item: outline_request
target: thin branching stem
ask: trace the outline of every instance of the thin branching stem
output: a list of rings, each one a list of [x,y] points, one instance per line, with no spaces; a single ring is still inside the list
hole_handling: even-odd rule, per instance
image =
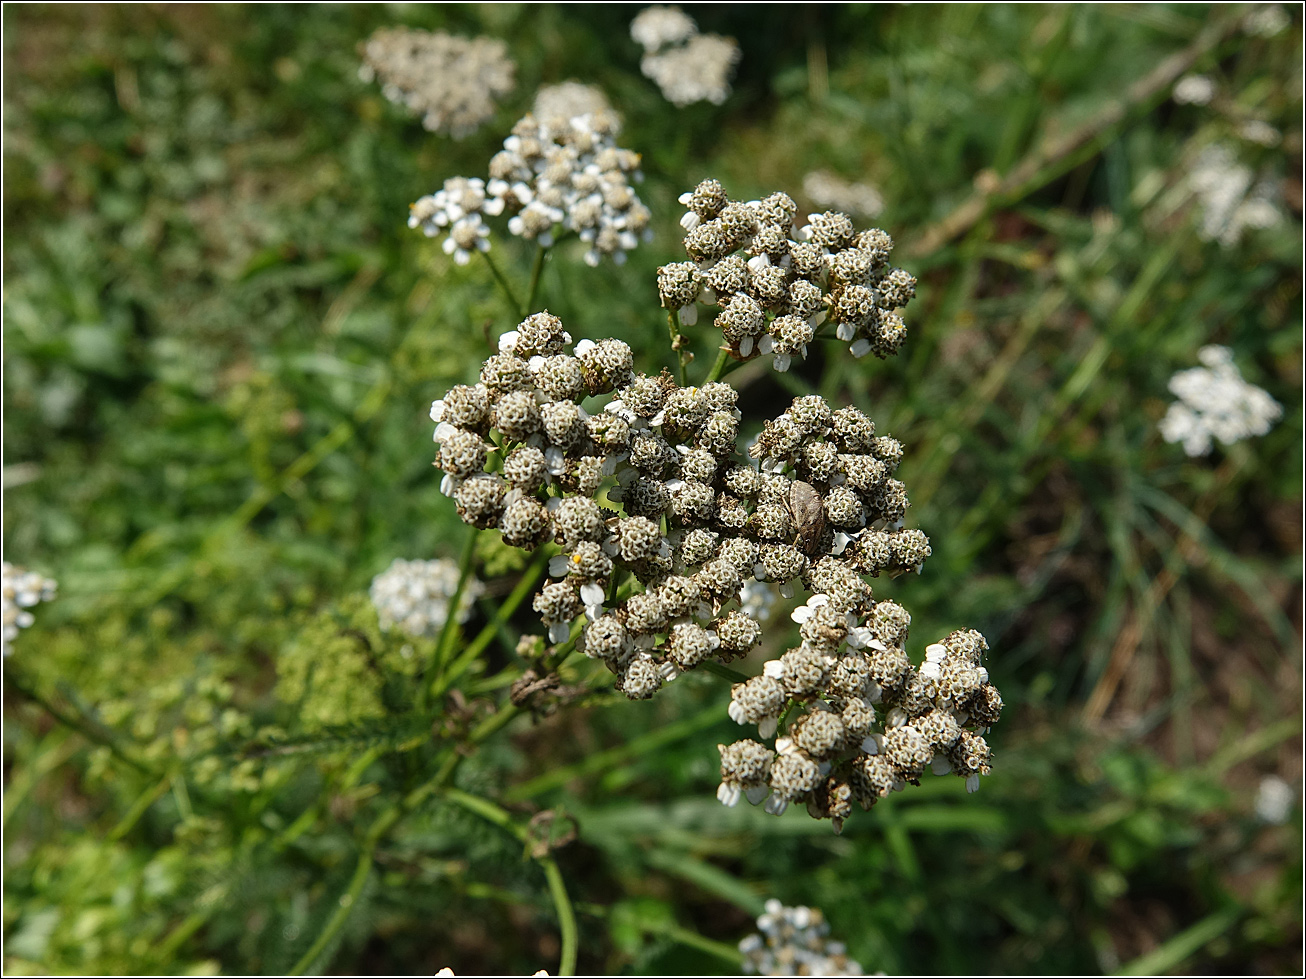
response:
[[[679,326],[677,314],[674,310],[668,310],[667,316],[668,328],[672,349],[676,359],[677,379],[680,386],[684,387],[686,382],[685,373],[685,360],[680,348],[680,341]]]
[[[348,888],[339,899],[338,904],[327,923],[313,944],[290,970],[291,975],[302,975],[313,966],[321,954],[339,933],[347,921],[370,875],[374,860],[375,840],[371,840],[360,855]]]
[[[484,258],[500,288],[503,292],[512,310],[520,310],[522,306],[511,286],[488,251],[479,252]]]
[[[473,569],[476,543],[479,532],[476,527],[469,527],[459,566],[459,577],[455,591],[449,602],[448,613],[439,635],[429,672],[434,675],[441,671],[448,659],[459,628],[459,612],[460,604]],[[426,696],[430,688],[424,683],[419,690],[418,709],[424,709],[427,703]]]
[[[717,381],[721,378],[730,359],[730,349],[722,347],[719,351],[718,355],[710,371],[705,379],[705,383]]]
[[[561,951],[558,975],[569,976],[575,973],[578,945],[578,931],[574,910],[559,869],[553,857],[546,852],[542,855],[528,850],[544,872],[559,921],[561,937]],[[445,799],[487,820],[529,846],[527,830],[516,823],[508,812],[489,800],[451,787],[442,793]]]
[[[131,754],[119,744],[112,732],[88,718],[74,717],[56,706],[27,683],[6,665],[4,672],[5,686],[15,690],[38,705],[59,722],[80,734],[93,743],[106,748],[117,758],[138,771],[155,778],[161,777],[161,773],[156,772]]]
[[[549,248],[543,245],[537,245],[537,248],[532,269],[526,306],[522,310],[521,318],[524,319],[535,311],[535,306],[540,282],[545,261]]]
[[[493,619],[487,623],[462,653],[440,673],[431,677],[429,702],[445,692],[454,681],[464,673],[484,650],[497,636],[499,628],[508,620],[533,589],[546,568],[549,557],[548,551],[542,547],[535,558],[523,573],[518,583],[500,605]]]

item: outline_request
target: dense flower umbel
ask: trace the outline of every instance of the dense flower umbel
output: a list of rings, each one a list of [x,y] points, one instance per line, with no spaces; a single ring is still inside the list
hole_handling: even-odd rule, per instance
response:
[[[1243,379],[1228,348],[1210,344],[1198,351],[1198,359],[1206,366],[1177,372],[1169,382],[1170,390],[1179,400],[1171,405],[1159,428],[1166,442],[1181,442],[1188,456],[1205,455],[1211,451],[1214,439],[1228,445],[1252,436],[1264,435],[1282,414],[1282,408],[1268,393]]]
[[[667,100],[682,107],[701,100],[720,105],[730,93],[730,77],[740,55],[738,44],[733,38],[710,34],[699,35],[695,21],[676,7],[654,6],[641,11],[631,23],[631,36],[646,50],[641,62],[641,72],[656,83]]]
[[[489,179],[456,177],[445,181],[442,189],[411,204],[409,225],[430,237],[446,234],[443,248],[460,264],[467,264],[474,252],[490,250],[489,229],[483,218],[509,215],[508,232],[549,247],[561,228],[573,232],[589,246],[584,260],[594,266],[606,255],[621,265],[626,253],[651,236],[649,211],[634,192],[630,183],[643,178],[639,171],[640,155],[614,144],[619,125],[616,115],[602,110],[564,118],[557,110],[578,93],[572,92],[564,99],[551,96],[543,101],[548,117],[524,116],[489,164]]]
[[[931,552],[927,536],[903,525],[909,497],[895,474],[905,449],[856,407],[835,408],[818,396],[798,397],[741,453],[736,391],[719,380],[692,387],[634,372],[632,351],[619,339],[574,342],[557,316],[535,313],[502,337],[475,385],[459,385],[431,407],[443,486],[466,523],[499,530],[508,545],[530,549],[552,540],[561,548],[533,604],[552,644],[570,643],[606,664],[629,699],[651,698],[663,684],[708,662],[736,660],[761,643],[763,618],[777,597],[809,596],[793,614],[801,641],[733,691],[728,714],[739,724],[757,725],[757,738],[721,746],[720,801],[733,806],[743,797],[777,815],[795,802],[839,828],[856,801],[867,809],[890,791],[918,782],[925,769],[963,776],[972,792],[989,769],[990,753],[982,735],[997,719],[1003,704],[980,659],[988,644],[976,631],[958,631],[929,648],[919,669],[906,656],[909,613],[893,601],[876,601],[867,578],[919,571]],[[795,347],[819,310],[864,301],[879,324],[902,330],[894,310],[910,299],[915,280],[885,265],[891,244],[882,231],[856,233],[843,214],[814,215],[802,236],[766,235],[767,222],[779,229],[794,209],[784,194],[750,205],[732,204],[716,181],[705,181],[689,196],[691,249],[713,259],[663,268],[659,276],[665,306],[691,309],[705,288],[724,310],[719,320],[737,356],[750,356],[743,342],[760,334]],[[752,260],[734,253],[749,240]]]
[[[52,600],[55,596],[57,585],[55,581],[7,562],[3,562],[3,578],[0,594],[3,604],[1,617],[3,630],[2,655],[8,657],[12,653],[11,644],[21,629],[32,625],[35,619],[29,609],[41,602]]]
[[[829,940],[829,926],[820,910],[806,907],[785,907],[778,899],[766,901],[765,912],[757,920],[758,933],[752,934],[738,944],[744,956],[743,969],[745,975],[784,976],[800,975],[819,976],[860,976],[864,973],[859,963],[849,958],[842,943]]]
[[[686,230],[685,245],[690,261],[660,267],[659,290],[663,307],[675,312],[684,327],[698,322],[698,302],[719,308],[714,325],[722,331],[725,346],[737,360],[771,352],[776,371],[788,370],[793,358],[806,358],[809,343],[824,332],[848,343],[854,358],[873,353],[882,358],[897,352],[907,332],[898,310],[914,298],[916,281],[910,274],[886,264],[894,243],[884,231],[873,229],[857,233],[847,215],[833,211],[808,215],[806,223],[795,229],[796,203],[783,192],[749,203],[732,202],[718,181],[706,180],[679,199],[689,209],[681,223]]]
[[[397,628],[410,635],[417,637],[438,635],[448,618],[450,603],[457,589],[460,570],[455,562],[445,559],[427,561],[395,559],[387,570],[376,576],[372,581],[369,594],[383,629]],[[469,617],[473,603],[484,591],[484,584],[475,578],[468,578],[458,608],[458,620],[463,623]]]
[[[495,100],[513,90],[515,69],[503,41],[486,37],[466,38],[400,27],[378,29],[362,47],[364,62],[359,74],[365,81],[380,80],[385,97],[421,115],[425,129],[451,134],[456,140],[470,134],[495,113]]]

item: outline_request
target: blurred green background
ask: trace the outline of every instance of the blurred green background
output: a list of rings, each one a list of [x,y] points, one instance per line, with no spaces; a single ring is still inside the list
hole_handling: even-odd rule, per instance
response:
[[[874,364],[819,351],[786,375],[749,370],[740,406],[757,422],[798,392],[859,405],[907,447],[901,476],[935,552],[922,574],[874,586],[912,610],[916,646],[957,626],[981,629],[1008,710],[992,735],[996,769],[976,796],[941,778],[852,817],[840,837],[799,811],[778,820],[716,803],[716,743],[740,736],[724,714],[728,683],[693,674],[645,704],[599,694],[541,720],[521,719],[463,763],[457,782],[525,819],[547,807],[578,836],[554,853],[579,915],[582,972],[736,972],[727,955],[769,897],[820,907],[867,972],[1301,972],[1302,26],[1298,7],[1277,33],[1247,29],[1254,6],[690,6],[702,29],[737,37],[743,54],[728,102],[676,110],[639,71],[628,6],[382,4],[362,6],[4,6],[4,557],[58,578],[60,595],[16,641],[4,689],[4,960],[6,973],[284,972],[308,950],[349,882],[361,833],[434,751],[496,699],[513,658],[496,647],[432,730],[386,723],[404,668],[402,642],[379,634],[365,589],[394,557],[456,556],[465,535],[431,465],[429,401],[475,375],[493,337],[514,323],[482,262],[459,268],[405,225],[408,203],[453,175],[477,176],[540,84],[573,78],[601,86],[626,120],[620,143],[641,152],[657,235],[622,267],[587,268],[564,247],[545,268],[542,298],[577,337],[623,336],[646,371],[669,364],[654,268],[682,258],[676,195],[712,175],[740,200],[784,189],[805,206],[803,175],[820,168],[879,188],[897,263],[920,278],[903,354]],[[376,871],[316,968],[348,972],[529,972],[557,966],[558,932],[543,873],[509,834],[438,798],[419,808],[377,848]],[[503,37],[517,63],[518,87],[494,121],[460,143],[432,134],[358,78],[358,43],[388,24]],[[1243,373],[1285,406],[1269,435],[1192,460],[1157,435],[1170,378],[1210,342],[1230,346]],[[1280,220],[1221,244],[1199,234],[1205,205],[1186,179],[1204,148],[1218,143],[1272,192]],[[520,565],[503,547],[481,545],[491,609]],[[1284,823],[1256,815],[1264,777],[1285,779],[1295,796]],[[1193,70],[1216,82],[1210,104],[1178,104],[1173,82]],[[332,696],[285,682],[315,673],[356,678]],[[511,241],[495,252],[520,282],[530,258]],[[787,645],[781,616],[766,651]]]

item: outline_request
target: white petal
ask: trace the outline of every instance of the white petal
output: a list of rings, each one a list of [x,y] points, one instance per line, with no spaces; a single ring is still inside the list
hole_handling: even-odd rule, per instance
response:
[[[732,808],[736,806],[741,796],[741,790],[737,784],[724,782],[719,785],[717,792],[717,796],[718,800],[728,807]]]
[[[580,593],[583,603],[587,606],[601,605],[605,597],[605,591],[602,585],[598,583],[590,582],[581,586]]]
[[[568,623],[555,623],[549,627],[548,634],[550,642],[555,643],[563,642],[568,638],[570,631]]]

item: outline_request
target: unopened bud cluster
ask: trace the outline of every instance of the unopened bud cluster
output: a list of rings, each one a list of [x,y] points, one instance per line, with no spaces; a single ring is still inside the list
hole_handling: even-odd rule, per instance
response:
[[[458,565],[449,559],[440,559],[427,561],[395,559],[388,569],[373,579],[369,593],[382,627],[386,629],[396,628],[413,637],[433,637],[438,635],[448,619],[450,604],[457,591],[460,575]],[[458,606],[457,620],[464,623],[470,615],[472,605],[484,591],[484,584],[472,576],[465,584]]]
[[[765,911],[757,920],[758,933],[752,934],[739,943],[739,950],[744,955],[743,970],[745,975],[782,976],[862,976],[861,964],[849,958],[844,943],[829,940],[829,926],[820,910],[803,906],[785,907],[778,899],[766,901]]]
[[[486,37],[467,38],[400,27],[378,29],[362,47],[364,63],[359,73],[364,81],[380,80],[384,97],[421,115],[425,129],[448,133],[457,140],[471,134],[495,113],[497,99],[513,91],[515,67],[503,41]]]
[[[1003,704],[981,661],[988,644],[975,630],[955,632],[926,649],[926,661],[917,669],[905,653],[910,615],[893,601],[873,602],[868,589],[859,603],[820,592],[792,614],[800,625],[801,643],[767,664],[764,673],[734,687],[729,713],[739,724],[757,724],[763,741],[775,735],[782,716],[787,726],[771,747],[751,738],[720,747],[722,780],[717,797],[731,807],[742,797],[778,816],[792,803],[803,802],[813,817],[831,819],[837,832],[856,803],[866,810],[890,793],[918,783],[925,771],[963,776],[970,792],[978,788],[979,776],[989,774],[991,752],[981,733],[997,720]]]
[[[589,246],[584,260],[593,267],[606,255],[621,265],[626,253],[651,236],[650,213],[630,184],[641,179],[639,154],[617,146],[614,138],[620,126],[615,114],[599,111],[567,118],[560,115],[522,117],[490,162],[488,179],[455,177],[445,181],[441,189],[412,203],[408,225],[431,237],[446,234],[443,249],[459,264],[466,264],[474,252],[490,250],[490,229],[484,218],[510,215],[507,226],[509,233],[548,247],[558,238],[560,228],[574,233]]]
[[[41,602],[53,600],[57,586],[56,582],[37,573],[3,561],[0,595],[3,605],[0,612],[3,640],[3,656],[8,656],[12,653],[11,644],[18,636],[20,629],[30,627],[34,621],[32,613],[28,610]]]
[[[667,100],[680,107],[701,101],[708,101],[720,106],[730,93],[730,79],[740,55],[739,46],[733,38],[712,34],[700,34],[694,20],[677,7],[652,6],[642,11],[631,22],[631,37],[645,49],[640,68],[643,74],[655,82]]]
[[[916,278],[887,264],[894,242],[879,228],[857,232],[849,216],[833,211],[808,215],[805,223],[795,229],[796,202],[782,192],[748,203],[731,201],[718,181],[709,178],[679,199],[689,209],[681,222],[687,233],[683,242],[690,260],[659,268],[659,291],[663,307],[676,313],[682,327],[697,324],[699,303],[717,308],[714,322],[732,356],[740,360],[771,353],[776,371],[788,370],[794,358],[806,358],[809,344],[826,333],[848,343],[854,358],[873,353],[882,358],[897,352],[907,333],[900,311],[915,295]]]

